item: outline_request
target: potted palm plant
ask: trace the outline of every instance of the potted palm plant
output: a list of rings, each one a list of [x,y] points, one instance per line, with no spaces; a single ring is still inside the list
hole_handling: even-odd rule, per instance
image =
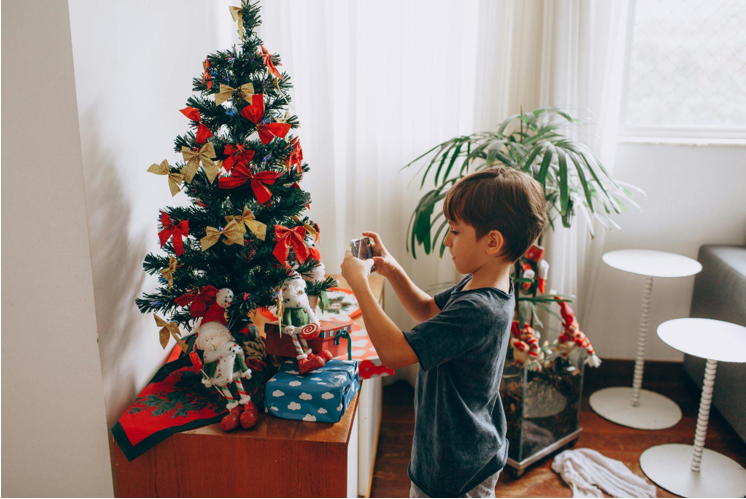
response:
[[[589,146],[571,138],[572,130],[582,125],[578,120],[558,108],[543,108],[535,111],[511,116],[499,124],[497,130],[456,137],[437,145],[408,164],[404,168],[423,163],[416,175],[421,177],[420,190],[430,181],[435,186],[424,194],[415,208],[408,227],[407,247],[416,259],[416,246],[422,246],[426,255],[436,251],[443,257],[448,226],[443,213],[435,207],[459,179],[473,172],[497,166],[514,168],[532,175],[544,188],[549,223],[546,230],[553,230],[558,218],[566,229],[572,226],[577,212],[581,213],[592,236],[594,218],[606,229],[619,228],[609,215],[626,211],[626,204],[640,208],[632,199],[633,191],[643,192],[632,185],[613,179]],[[548,264],[543,259],[542,234],[534,247],[515,264],[512,275],[516,288],[516,307],[509,351],[501,387],[501,394],[508,422],[509,464],[519,475],[529,465],[544,456],[574,441],[580,433],[579,417],[585,363],[595,367],[600,363],[574,317],[570,304],[574,297],[545,292],[544,285]],[[542,325],[539,310],[556,317],[562,325],[562,330],[554,344],[540,344]]]

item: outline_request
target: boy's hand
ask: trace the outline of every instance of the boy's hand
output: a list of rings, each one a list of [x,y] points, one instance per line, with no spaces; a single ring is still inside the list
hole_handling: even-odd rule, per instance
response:
[[[376,267],[375,272],[385,277],[389,277],[400,269],[398,262],[389,253],[383,244],[379,235],[374,232],[362,232],[363,236],[368,237],[372,239],[371,248],[374,256],[373,261]]]
[[[341,266],[342,275],[345,279],[352,290],[354,291],[367,282],[367,278],[374,263],[372,259],[366,260],[362,260],[353,256],[351,251],[347,249],[344,260]]]

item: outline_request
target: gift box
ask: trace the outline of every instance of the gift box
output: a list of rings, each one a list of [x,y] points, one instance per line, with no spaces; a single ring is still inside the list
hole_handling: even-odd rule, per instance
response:
[[[359,389],[358,372],[358,363],[354,361],[334,359],[327,362],[325,366],[301,376],[299,373],[296,360],[283,363],[277,373],[267,382],[265,390],[265,411],[281,418],[317,422],[327,422],[334,423],[340,421]]]
[[[319,336],[315,339],[305,340],[313,353],[318,354],[323,350],[329,350],[333,357],[346,356],[351,349],[350,342],[350,335],[353,323],[352,321],[341,321],[321,320]],[[296,358],[298,354],[293,344],[291,336],[284,334],[280,334],[277,321],[265,323],[264,330],[266,335],[265,342],[265,349],[267,354],[291,358]]]

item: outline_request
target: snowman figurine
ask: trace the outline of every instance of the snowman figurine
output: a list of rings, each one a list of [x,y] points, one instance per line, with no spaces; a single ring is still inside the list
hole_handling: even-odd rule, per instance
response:
[[[297,355],[299,371],[302,374],[324,366],[327,361],[333,358],[332,353],[324,349],[319,356],[313,354],[306,341],[318,337],[319,333],[320,322],[310,305],[308,297],[305,292],[306,284],[299,274],[295,273],[283,284],[281,291],[283,301],[282,328],[281,333],[291,336]]]
[[[246,365],[243,350],[234,339],[227,327],[226,310],[231,304],[234,294],[229,288],[223,288],[218,291],[216,298],[198,324],[195,347],[203,351],[204,366],[202,370],[205,376],[202,381],[206,387],[215,386],[226,398],[228,402],[226,406],[230,413],[221,420],[221,428],[225,431],[234,430],[239,424],[244,428],[251,428],[257,423],[258,411],[242,384],[241,378],[251,379],[251,369]],[[235,400],[230,389],[230,383],[235,384],[240,398]]]

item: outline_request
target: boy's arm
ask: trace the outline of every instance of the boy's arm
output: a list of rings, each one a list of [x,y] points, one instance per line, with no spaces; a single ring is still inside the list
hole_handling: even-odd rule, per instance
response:
[[[374,296],[369,284],[368,275],[373,264],[372,260],[363,261],[353,256],[349,250],[345,254],[345,258],[341,265],[342,275],[346,279],[356,298],[360,307],[367,332],[382,362],[386,367],[394,369],[417,363],[419,359],[405,337],[403,333],[385,313]]]
[[[435,303],[434,299],[414,284],[403,269],[400,267],[395,271],[388,275],[388,279],[401,303],[410,315],[419,322],[422,322],[429,319],[441,311]]]
[[[382,309],[375,297],[366,278],[352,289],[360,306],[366,329],[383,365],[391,369],[395,369],[418,363],[419,359],[409,344],[403,333]]]
[[[388,251],[383,244],[379,235],[374,232],[367,231],[362,234],[372,240],[371,247],[376,268],[378,274],[388,278],[395,292],[406,310],[415,320],[422,322],[432,317],[440,311],[431,297],[415,285],[409,278],[406,273],[396,260]]]

